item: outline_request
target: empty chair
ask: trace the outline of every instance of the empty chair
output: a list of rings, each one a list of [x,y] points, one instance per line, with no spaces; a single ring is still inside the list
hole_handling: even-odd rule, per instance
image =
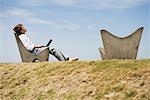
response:
[[[39,53],[37,54],[32,53],[25,48],[25,47],[21,41],[16,33],[14,33],[15,35],[16,40],[19,50],[21,56],[22,62],[28,62],[43,61],[48,61],[49,59],[49,47],[46,47],[42,49],[44,50]]]
[[[102,58],[102,60],[109,59],[136,59],[138,50],[141,37],[143,29],[143,27],[140,28],[135,31],[135,32],[130,35],[126,37],[119,37],[115,36],[109,32],[105,30],[101,30],[102,41],[103,43],[104,48],[99,48],[100,53]]]

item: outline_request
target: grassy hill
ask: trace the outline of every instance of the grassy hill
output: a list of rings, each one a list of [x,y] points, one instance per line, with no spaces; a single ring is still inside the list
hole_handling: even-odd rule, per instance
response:
[[[108,99],[113,100],[150,100],[150,58],[145,60],[114,60],[106,61],[88,61],[66,62],[52,62],[30,63],[6,64],[0,64],[0,100],[104,100]]]

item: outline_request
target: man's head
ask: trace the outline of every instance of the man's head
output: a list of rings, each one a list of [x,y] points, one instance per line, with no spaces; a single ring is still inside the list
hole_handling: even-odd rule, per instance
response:
[[[16,25],[14,29],[13,29],[18,35],[23,34],[25,34],[26,30],[24,26],[22,24],[18,24],[17,27]]]

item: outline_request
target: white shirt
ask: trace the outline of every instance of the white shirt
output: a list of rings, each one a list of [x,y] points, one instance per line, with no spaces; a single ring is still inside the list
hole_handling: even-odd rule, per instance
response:
[[[25,34],[21,34],[20,36],[19,34],[19,37],[24,46],[30,51],[32,51],[34,49],[34,45],[30,40]]]

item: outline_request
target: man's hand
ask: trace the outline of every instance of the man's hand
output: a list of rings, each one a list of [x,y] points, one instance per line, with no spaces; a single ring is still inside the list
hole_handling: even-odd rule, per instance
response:
[[[38,48],[44,47],[46,46],[40,45],[36,45],[33,47]]]

